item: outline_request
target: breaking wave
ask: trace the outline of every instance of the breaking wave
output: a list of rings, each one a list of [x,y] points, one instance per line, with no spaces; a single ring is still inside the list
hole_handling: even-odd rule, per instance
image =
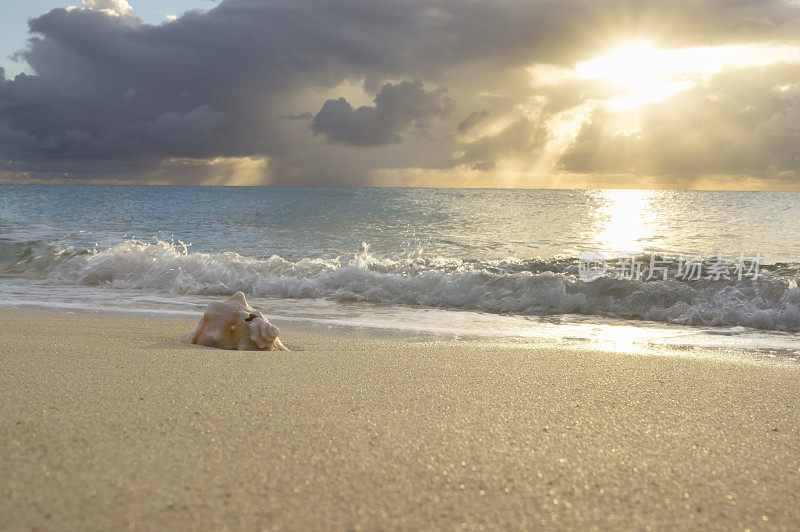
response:
[[[249,295],[272,298],[313,298],[422,306],[527,315],[581,314],[699,326],[744,326],[767,330],[800,331],[800,265],[780,264],[764,268],[757,280],[642,281],[604,277],[588,283],[579,279],[577,259],[547,260],[466,260],[418,255],[412,256],[382,257],[372,254],[366,246],[362,252],[331,257],[288,260],[276,255],[266,258],[248,257],[231,252],[213,253],[191,252],[182,243],[131,239],[112,246],[89,249],[60,248],[41,242],[20,242],[0,240],[0,275],[38,279],[48,282],[185,294],[224,295],[241,290]]]

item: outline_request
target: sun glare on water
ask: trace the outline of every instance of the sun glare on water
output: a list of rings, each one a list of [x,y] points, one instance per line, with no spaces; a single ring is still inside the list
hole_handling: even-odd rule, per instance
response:
[[[599,206],[596,216],[596,223],[592,237],[598,249],[611,254],[623,252],[631,252],[638,253],[643,251],[647,241],[653,234],[653,226],[657,223],[651,208],[651,201],[655,195],[654,191],[618,189],[597,191],[596,196]]]

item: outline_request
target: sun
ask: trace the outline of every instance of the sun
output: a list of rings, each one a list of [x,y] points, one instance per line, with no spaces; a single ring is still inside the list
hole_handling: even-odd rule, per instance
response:
[[[576,64],[574,74],[581,79],[603,80],[623,88],[634,89],[672,83],[690,81],[694,83],[701,82],[726,67],[747,67],[768,64],[783,60],[788,61],[797,61],[800,56],[800,47],[784,45],[750,44],[706,46],[688,48],[666,49],[656,47],[645,41],[633,41],[612,49],[603,55]]]
[[[638,87],[655,83],[662,81],[670,75],[670,66],[664,64],[662,54],[648,43],[644,42],[633,42],[620,47],[603,56],[586,61],[577,65],[576,71],[579,78],[588,79],[601,79],[619,85],[630,87]]]
[[[661,100],[673,94],[691,87],[698,81],[698,77],[719,67],[720,58],[702,49],[690,49],[676,50],[658,49],[643,40],[629,43],[612,50],[607,54],[579,63],[575,68],[575,75],[580,79],[604,81],[617,87],[617,95],[607,101],[607,107],[615,111],[633,109],[650,102]]]

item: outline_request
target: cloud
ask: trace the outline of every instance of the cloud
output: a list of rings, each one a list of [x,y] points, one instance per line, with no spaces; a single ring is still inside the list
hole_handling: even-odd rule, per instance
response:
[[[429,120],[435,118],[446,118],[454,106],[454,101],[446,96],[446,90],[441,88],[431,91],[425,91],[420,80],[402,82],[398,84],[387,83],[380,90],[374,100],[375,106],[362,106],[354,110],[349,102],[343,98],[328,100],[314,117],[311,127],[314,132],[325,135],[328,142],[356,146],[378,146],[403,142],[401,134],[414,127],[419,133],[427,129]]]
[[[485,110],[478,110],[474,111],[462,121],[458,123],[457,127],[458,133],[462,134],[466,133],[490,114]]]
[[[83,5],[88,9],[102,12],[114,16],[128,16],[133,14],[133,7],[125,0],[83,0]]]
[[[377,176],[455,171],[464,167],[491,186],[500,170],[520,174],[518,185],[526,186],[526,172],[544,173],[552,157],[557,171],[587,173],[599,171],[651,172],[669,175],[692,172],[692,159],[704,173],[742,169],[785,176],[795,171],[789,149],[795,105],[793,89],[778,95],[766,80],[761,88],[738,93],[733,80],[715,88],[722,99],[703,107],[702,87],[670,98],[685,114],[649,106],[640,139],[608,136],[614,116],[596,110],[562,160],[550,148],[561,138],[555,118],[610,94],[600,82],[580,80],[549,87],[534,82],[526,69],[535,64],[565,70],[619,42],[647,37],[656,46],[673,47],[745,42],[800,43],[800,5],[790,1],[698,0],[544,0],[523,3],[516,0],[336,0],[223,0],[207,11],[192,11],[161,25],[143,24],[126,0],[85,0],[82,8],[56,9],[30,21],[32,40],[19,55],[35,73],[0,80],[0,170],[23,179],[102,179],[117,175],[121,181],[168,179],[166,168],[235,168],[221,173],[254,182],[262,171],[264,184],[382,184]],[[689,125],[711,137],[737,131],[760,149],[737,147],[735,139],[702,141],[711,153],[731,153],[728,167],[687,142],[685,146],[668,134],[693,136]],[[657,142],[669,156],[658,157]]]
[[[138,132],[141,136],[139,146],[147,146],[152,143],[158,145],[151,148],[152,152],[157,150],[165,155],[182,157],[201,156],[214,149],[215,144],[223,141],[222,137],[223,127],[228,121],[228,116],[224,113],[215,110],[208,106],[200,106],[184,114],[172,111],[160,115],[156,120],[131,126],[132,131]]]
[[[686,184],[719,175],[781,179],[787,183],[800,181],[800,65],[780,63],[772,66],[725,70],[705,84],[626,113],[613,113],[598,109],[587,122],[561,160],[564,170],[580,173],[598,172],[668,178]],[[625,124],[637,124],[626,129]]]

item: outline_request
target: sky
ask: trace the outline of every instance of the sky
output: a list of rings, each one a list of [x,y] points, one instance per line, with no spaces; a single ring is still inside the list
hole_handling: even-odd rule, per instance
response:
[[[8,1],[0,3],[0,68],[4,68],[8,77],[23,72],[34,74],[26,62],[12,59],[13,54],[25,47],[27,39],[31,37],[27,23],[28,19],[35,18],[54,9],[65,8],[80,2],[80,0],[26,0],[22,1]],[[159,24],[165,21],[168,15],[177,15],[193,9],[207,9],[213,6],[215,0],[138,0],[128,3],[135,7],[136,14],[145,24]]]
[[[30,1],[0,4],[0,66],[6,70],[0,78],[0,182],[238,185],[411,186],[539,188],[622,188],[800,190],[800,2],[793,0],[335,0],[92,0]]]

